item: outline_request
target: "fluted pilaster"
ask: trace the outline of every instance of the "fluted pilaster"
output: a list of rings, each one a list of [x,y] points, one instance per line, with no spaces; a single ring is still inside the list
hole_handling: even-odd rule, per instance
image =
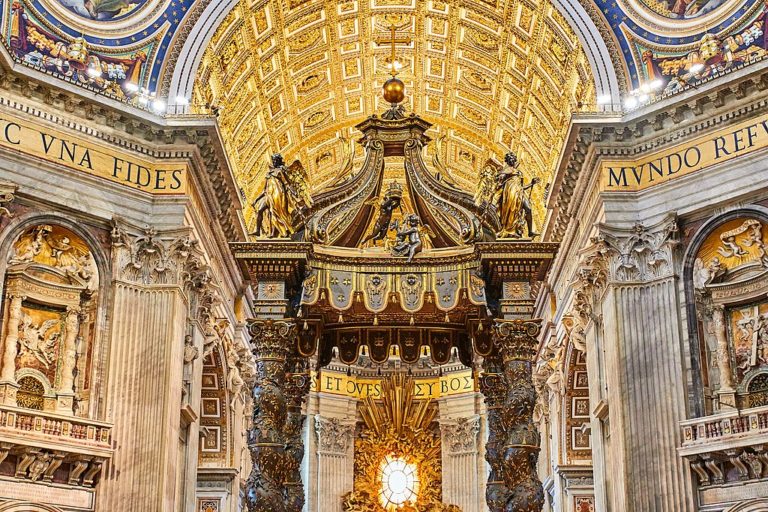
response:
[[[315,419],[315,426],[318,442],[317,450],[318,458],[318,497],[317,510],[325,512],[341,512],[342,496],[353,489],[353,478],[354,452],[352,448],[354,439],[354,424],[343,422],[337,418],[326,418],[316,414]]]
[[[611,434],[614,440],[608,457],[616,462],[614,492],[625,494],[626,500],[615,495],[613,502],[623,501],[622,507],[629,512],[681,512],[693,509],[690,476],[676,451],[681,442],[679,422],[685,418],[685,385],[683,373],[681,326],[675,262],[675,250],[677,243],[677,222],[672,216],[653,226],[637,225],[631,228],[618,228],[600,225],[600,235],[594,242],[601,246],[607,261],[608,272],[608,289],[601,308],[606,354],[605,359]]]

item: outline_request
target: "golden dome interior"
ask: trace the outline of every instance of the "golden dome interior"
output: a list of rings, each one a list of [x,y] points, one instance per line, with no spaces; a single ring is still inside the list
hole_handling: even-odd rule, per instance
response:
[[[492,157],[498,160],[511,148],[518,153],[523,169],[549,183],[571,112],[595,107],[592,73],[577,37],[549,0],[356,0],[352,1],[304,0],[241,1],[226,18],[212,39],[202,61],[191,105],[201,112],[217,106],[221,131],[233,168],[246,197],[245,221],[250,229],[254,221],[251,203],[261,189],[270,153],[283,152],[287,163],[299,158],[310,173],[313,189],[322,188],[338,177],[344,163],[345,141],[358,137],[353,126],[371,114],[381,114],[388,108],[380,88],[391,75],[391,26],[396,26],[396,59],[403,65],[398,76],[406,85],[404,106],[435,125],[428,135],[435,138],[444,136],[441,158],[460,187],[473,191],[484,163]],[[534,189],[533,204],[542,204],[543,186]],[[543,205],[535,214],[538,226],[544,219]],[[425,160],[432,161],[433,143]],[[388,172],[387,180],[398,177]]]

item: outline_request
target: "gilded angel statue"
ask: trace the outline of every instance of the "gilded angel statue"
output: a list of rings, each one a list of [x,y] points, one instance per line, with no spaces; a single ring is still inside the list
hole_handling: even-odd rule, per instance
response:
[[[278,153],[271,156],[271,163],[266,174],[264,187],[262,191],[253,203],[256,214],[256,229],[252,234],[269,238],[286,238],[295,232],[293,219],[294,212],[300,213],[312,205],[312,200],[309,190],[309,182],[307,172],[297,159],[291,166],[286,166],[282,155]]]
[[[532,238],[538,235],[533,228],[532,208],[530,202],[530,191],[539,181],[539,177],[534,177],[529,184],[525,184],[523,173],[519,168],[517,156],[512,151],[505,155],[505,167],[495,177],[496,188],[493,202],[496,206],[501,225],[501,231],[496,235],[500,238],[510,237],[515,238],[523,238],[523,228],[527,226],[527,235]]]

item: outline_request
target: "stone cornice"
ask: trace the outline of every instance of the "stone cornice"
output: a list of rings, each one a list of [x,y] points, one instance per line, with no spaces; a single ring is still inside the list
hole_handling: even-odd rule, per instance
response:
[[[574,222],[584,216],[583,208],[597,183],[598,176],[593,172],[600,157],[632,157],[688,140],[719,127],[725,126],[763,111],[768,104],[768,62],[729,74],[730,81],[714,81],[699,88],[659,102],[624,116],[591,114],[575,116],[568,133],[565,146],[560,158],[547,206],[551,211],[542,237],[543,241],[562,242],[566,248],[572,241],[565,235],[568,229],[573,234],[577,227]],[[556,261],[553,274],[557,273],[564,262]],[[628,195],[634,192],[621,192]]]
[[[8,68],[0,57],[0,107],[8,108],[20,114],[119,148],[157,159],[171,158],[188,160],[192,169],[192,178],[212,215],[217,218],[227,239],[231,241],[245,240],[245,230],[241,217],[241,201],[238,187],[230,168],[214,119],[209,117],[195,117],[163,118],[99,95],[90,94],[74,86],[53,80],[38,72],[39,77],[33,77],[29,72],[21,73]]]

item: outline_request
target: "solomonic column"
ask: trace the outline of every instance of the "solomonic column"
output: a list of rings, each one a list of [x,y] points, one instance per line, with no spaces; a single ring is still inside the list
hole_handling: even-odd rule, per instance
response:
[[[506,383],[504,378],[502,362],[499,357],[486,357],[483,362],[483,372],[480,378],[480,389],[485,398],[489,436],[485,448],[485,458],[491,468],[486,487],[486,499],[490,512],[503,512],[510,497],[503,478],[504,454],[504,448],[506,436],[505,419]]]
[[[533,410],[537,399],[532,377],[532,367],[538,345],[537,337],[539,333],[541,320],[497,320],[493,332],[494,344],[501,355],[503,366],[503,375],[507,390],[505,400],[501,410],[502,421],[506,427],[503,457],[502,475],[505,487],[510,495],[503,510],[507,512],[540,512],[544,504],[544,493],[537,474],[537,464],[540,448],[540,436],[533,419]]]
[[[249,327],[252,349],[256,364],[256,377],[253,392],[254,405],[253,425],[248,434],[248,441],[253,467],[247,482],[247,502],[249,512],[288,512],[293,510],[286,501],[286,482],[289,476],[289,458],[286,453],[286,425],[288,418],[286,391],[286,360],[291,349],[295,344],[296,327],[294,323],[283,321],[266,320],[250,322]]]
[[[310,381],[308,362],[304,357],[290,357],[287,362],[287,385],[286,389],[287,407],[287,421],[285,427],[285,448],[287,464],[287,473],[285,483],[286,507],[289,512],[301,512],[305,503],[305,492],[301,477],[301,464],[304,457],[303,430],[306,418],[302,411],[302,404],[309,391]]]

